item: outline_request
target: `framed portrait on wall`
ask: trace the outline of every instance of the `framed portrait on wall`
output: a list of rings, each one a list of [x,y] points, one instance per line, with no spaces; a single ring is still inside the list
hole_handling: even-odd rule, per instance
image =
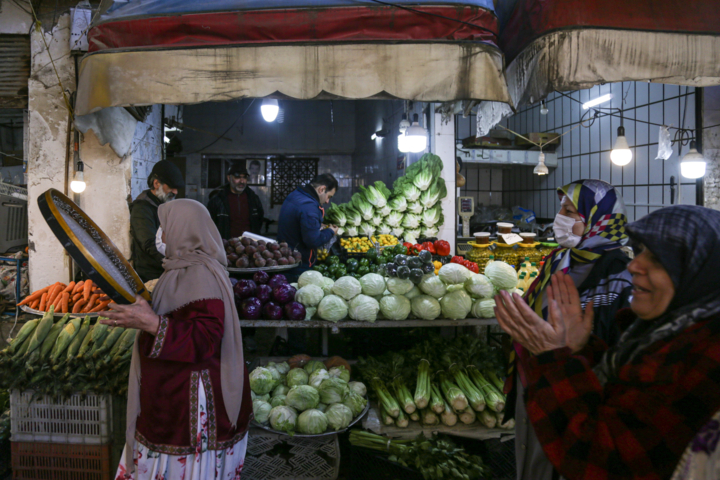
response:
[[[262,158],[254,158],[252,159],[246,159],[246,167],[249,175],[248,180],[248,185],[255,186],[266,186],[266,170],[267,166],[266,164],[267,160]]]

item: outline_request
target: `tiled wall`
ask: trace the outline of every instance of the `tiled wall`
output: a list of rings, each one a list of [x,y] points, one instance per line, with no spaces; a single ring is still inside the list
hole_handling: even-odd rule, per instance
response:
[[[476,207],[493,205],[498,206],[503,205],[503,170],[500,168],[492,168],[475,164],[465,163],[462,172],[466,179],[466,185],[460,189],[462,196],[470,196],[474,198]]]
[[[151,172],[153,167],[158,161],[162,160],[162,144],[163,140],[162,129],[162,109],[161,105],[155,105],[144,121],[137,124],[131,150],[132,154],[133,168],[131,183],[131,193],[133,200],[143,191],[148,188],[147,183],[147,179]]]
[[[679,171],[678,144],[674,144],[673,155],[666,161],[656,160],[659,128],[640,121],[691,129],[695,129],[695,88],[640,82],[625,82],[598,86],[591,89],[569,93],[569,98],[557,93],[551,94],[547,100],[548,115],[541,115],[539,104],[522,111],[502,122],[517,133],[538,132],[550,132],[565,133],[557,150],[559,165],[546,176],[540,177],[532,173],[532,167],[513,166],[503,174],[503,202],[508,208],[518,205],[534,210],[539,218],[553,218],[560,207],[555,188],[579,179],[596,178],[604,180],[620,188],[626,204],[630,221],[640,218],[652,211],[671,204],[671,176],[675,176],[675,183],[682,179],[681,204],[695,204],[695,182],[681,177]],[[628,166],[620,167],[611,163],[610,156],[620,123],[619,116],[607,116],[598,119],[588,128],[578,127],[583,111],[581,103],[611,92],[613,99],[599,107],[622,108],[627,139],[633,153],[633,160]],[[680,157],[686,153],[689,147],[684,145]],[[678,203],[677,187],[674,202]],[[670,129],[671,137],[677,131]]]

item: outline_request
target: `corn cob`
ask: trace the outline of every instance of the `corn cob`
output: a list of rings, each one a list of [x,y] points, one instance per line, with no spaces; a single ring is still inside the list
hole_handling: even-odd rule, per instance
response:
[[[127,348],[128,342],[132,343],[134,341],[134,337],[136,333],[136,329],[126,329],[110,351],[105,357],[102,363],[105,365],[109,364],[115,356],[119,351],[123,353]],[[132,340],[128,339],[132,336]]]
[[[112,358],[110,363],[115,364],[121,362],[124,357],[130,358],[136,338],[138,330],[134,329],[128,329],[123,339],[122,340],[122,344],[120,348]]]
[[[28,352],[31,353],[40,347],[43,341],[50,331],[53,325],[54,315],[54,307],[51,306],[49,310],[44,315],[35,329],[32,338],[31,342],[28,347]]]
[[[126,362],[130,360],[132,356],[133,348],[129,348],[118,360],[113,359],[113,371],[118,371],[124,364]]]
[[[125,327],[114,327],[104,341],[103,344],[93,349],[92,357],[95,359],[102,358],[108,351],[112,349],[117,342],[121,337],[125,331]]]
[[[91,327],[90,328],[81,345],[75,358],[77,360],[81,360],[92,344],[92,340],[95,334],[95,329],[101,325],[97,324]]]
[[[25,356],[29,348],[29,346],[31,342],[31,338],[27,338],[20,347],[16,348],[16,351],[12,358],[12,362],[18,361]]]
[[[48,358],[49,355],[55,345],[56,341],[70,317],[70,314],[65,314],[61,319],[61,320],[54,324],[44,341],[40,349],[40,360],[43,361]]]
[[[80,326],[82,322],[82,319],[78,317],[70,320],[64,327],[60,333],[51,352],[50,363],[54,366],[61,354],[65,352],[65,351],[79,331]]]
[[[106,337],[109,333],[109,326],[98,322],[93,329],[90,349],[94,349],[95,347],[99,348],[102,344]],[[98,320],[102,319],[99,316]]]
[[[66,361],[69,362],[73,359],[79,350],[85,339],[90,329],[90,317],[86,316],[81,325],[78,333],[73,340],[68,348],[66,356]]]
[[[11,355],[21,346],[23,342],[30,339],[35,329],[39,323],[41,319],[35,319],[25,323],[25,324],[20,330],[15,338],[7,350],[7,354]]]

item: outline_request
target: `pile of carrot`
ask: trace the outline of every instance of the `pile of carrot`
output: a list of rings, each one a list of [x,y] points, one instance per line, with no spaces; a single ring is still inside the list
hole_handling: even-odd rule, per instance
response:
[[[53,285],[35,291],[20,302],[19,306],[26,305],[30,308],[41,311],[46,311],[53,305],[55,313],[94,313],[108,310],[108,306],[112,302],[92,280],[67,283],[58,282]]]

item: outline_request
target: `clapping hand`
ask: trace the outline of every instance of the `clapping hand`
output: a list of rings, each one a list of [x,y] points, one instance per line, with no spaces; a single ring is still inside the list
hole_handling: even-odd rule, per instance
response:
[[[501,328],[532,353],[537,354],[569,346],[574,353],[585,347],[591,333],[594,315],[591,301],[583,313],[578,292],[571,278],[560,271],[552,276],[552,286],[548,286],[547,293],[549,318],[547,322],[533,311],[519,295],[503,291],[495,298],[496,302],[495,313]]]

